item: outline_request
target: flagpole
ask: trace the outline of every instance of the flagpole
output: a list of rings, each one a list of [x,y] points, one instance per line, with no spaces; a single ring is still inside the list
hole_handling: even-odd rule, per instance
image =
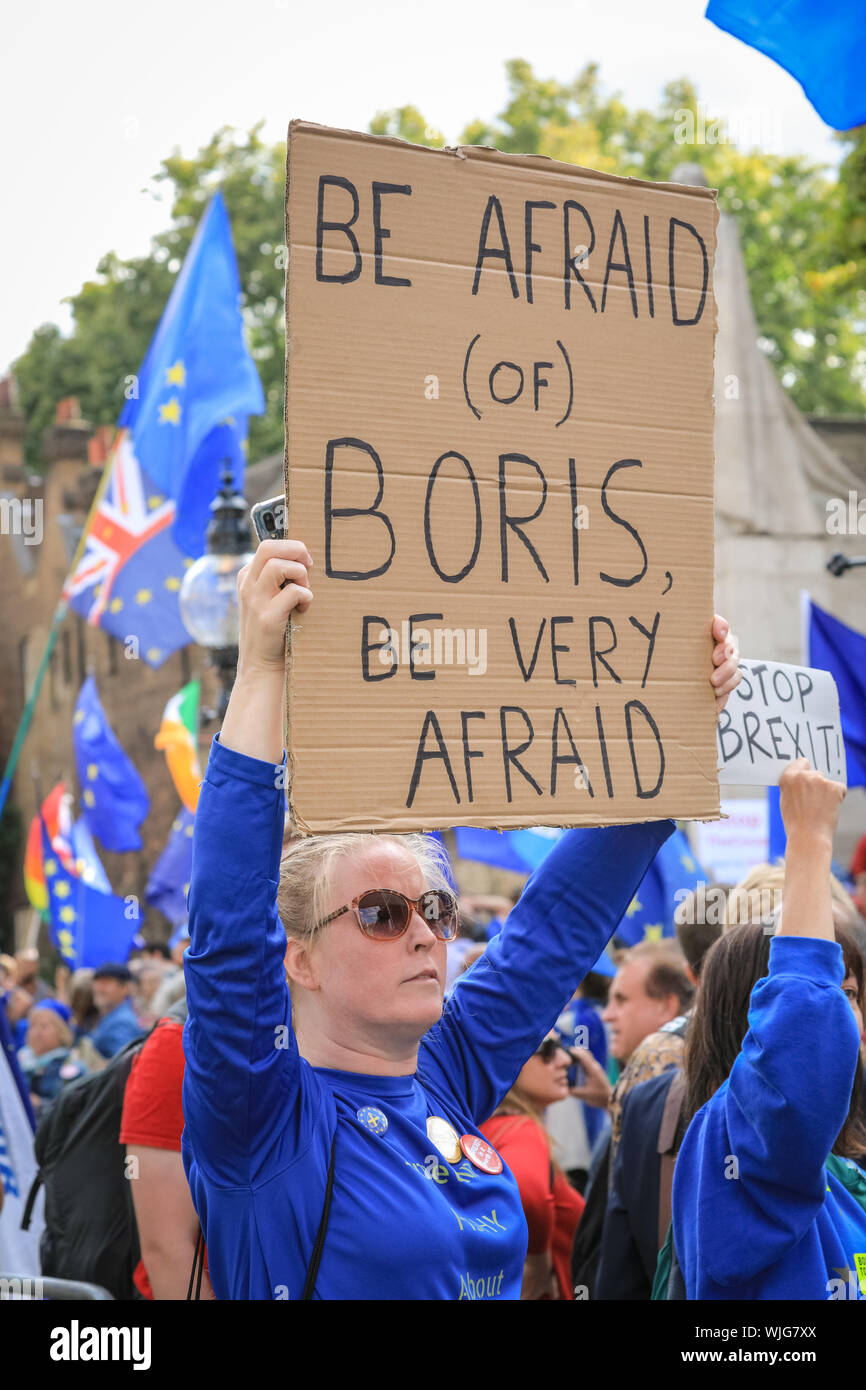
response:
[[[33,687],[21,716],[0,787],[0,817],[4,810],[20,754],[29,729],[42,684],[61,626],[67,615],[68,605],[63,595],[68,581],[79,564],[93,519],[109,483],[118,444],[123,431],[117,429],[80,538],[62,589],[60,598],[54,611],[51,627],[34,681]]]

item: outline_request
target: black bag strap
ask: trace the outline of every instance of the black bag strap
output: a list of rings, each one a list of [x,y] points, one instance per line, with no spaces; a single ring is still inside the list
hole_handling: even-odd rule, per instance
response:
[[[332,1142],[324,1205],[304,1288],[302,1295],[302,1301],[307,1301],[312,1299],[324,1246],[331,1204],[335,1167],[336,1129]]]
[[[39,1169],[30,1188],[22,1217],[20,1229],[28,1231],[31,1224],[33,1210],[38,1193],[44,1181],[41,1169]]]
[[[323,1211],[318,1229],[302,1295],[300,1301],[308,1301],[312,1299],[324,1246],[331,1205],[335,1170],[336,1144],[336,1130],[332,1142]],[[204,1239],[201,1227],[199,1227],[186,1300],[199,1300],[204,1268]],[[192,1293],[195,1282],[195,1294]]]

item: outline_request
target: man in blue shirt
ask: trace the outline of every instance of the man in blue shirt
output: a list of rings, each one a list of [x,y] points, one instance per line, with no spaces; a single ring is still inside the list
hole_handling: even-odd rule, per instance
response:
[[[136,1016],[129,998],[133,981],[132,973],[125,965],[117,963],[107,963],[95,971],[92,981],[94,1003],[100,1015],[100,1021],[91,1035],[92,1044],[107,1059],[119,1052],[129,1041],[142,1035],[143,1030]]]

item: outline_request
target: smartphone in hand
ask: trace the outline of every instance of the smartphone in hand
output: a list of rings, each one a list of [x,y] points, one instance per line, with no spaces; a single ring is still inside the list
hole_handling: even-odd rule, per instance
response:
[[[285,498],[282,494],[265,501],[255,504],[250,511],[251,523],[259,541],[269,539],[285,539]]]

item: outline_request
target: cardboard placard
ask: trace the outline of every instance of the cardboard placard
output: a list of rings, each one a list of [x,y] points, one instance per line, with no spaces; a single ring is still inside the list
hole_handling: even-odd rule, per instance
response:
[[[845,750],[837,688],[832,675],[827,671],[774,662],[742,659],[739,666],[744,676],[719,719],[717,732],[719,777],[723,784],[768,786],[777,784],[790,760],[807,757],[812,768],[847,786]]]
[[[293,813],[299,832],[619,823],[668,817],[717,818],[719,810],[710,630],[713,611],[713,399],[715,195],[711,190],[622,179],[538,157],[505,155],[483,147],[438,150],[294,121],[288,137],[286,477],[289,534],[307,541],[314,559],[312,609],[291,624],[287,673],[287,729]]]

